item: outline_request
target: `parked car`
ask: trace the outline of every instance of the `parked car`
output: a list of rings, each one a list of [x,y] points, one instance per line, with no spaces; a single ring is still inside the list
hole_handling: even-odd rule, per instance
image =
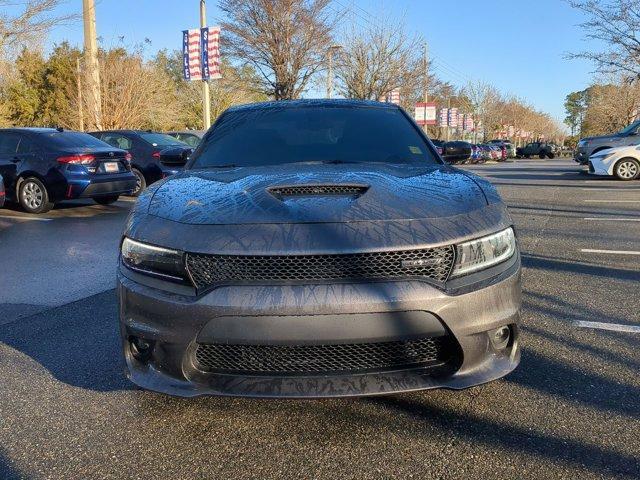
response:
[[[472,147],[470,143],[462,141],[450,141],[443,144],[443,153],[442,155],[445,160],[450,163],[463,163],[467,161],[471,158],[472,151]]]
[[[443,155],[444,147],[444,141],[436,139],[431,139],[432,144],[433,143],[436,148],[436,149],[440,155]]]
[[[578,142],[574,157],[575,161],[583,165],[587,164],[591,156],[603,150],[616,147],[631,146],[640,145],[640,119],[619,132],[611,135],[588,137],[582,139]]]
[[[119,195],[131,193],[135,187],[136,179],[132,173],[129,161],[130,157],[126,151],[115,148],[85,133],[49,128],[10,128],[0,130],[0,173],[3,177],[7,200],[17,201],[26,212],[33,213],[43,213],[51,209],[55,203],[63,200],[81,198],[91,198],[101,204],[110,204],[118,200]]]
[[[496,140],[491,140],[488,144],[493,145],[500,147],[504,147],[506,150],[506,154],[507,158],[515,158],[516,156],[516,149],[514,145],[512,144],[510,140],[504,140],[494,139]]]
[[[640,146],[626,146],[598,151],[589,158],[589,173],[596,175],[614,176],[621,180],[634,180],[640,178]]]
[[[203,137],[206,132],[205,130],[186,130],[182,131],[177,131],[167,132],[167,134],[187,144],[195,149],[199,144]]]
[[[530,158],[533,156],[537,156],[541,159],[547,158],[552,159],[556,156],[556,148],[553,144],[545,142],[533,142],[528,144],[524,147],[518,148],[516,151],[518,158]]]
[[[484,157],[482,149],[480,145],[473,144],[472,147],[472,151],[470,159],[470,162],[475,164],[479,163],[483,163],[487,160]]]
[[[0,207],[1,209],[4,205],[6,196],[4,184],[4,180],[1,174],[0,177]]]
[[[90,132],[93,136],[115,147],[123,149],[131,154],[132,172],[136,175],[137,183],[132,195],[137,196],[149,185],[161,179],[174,174],[182,170],[189,156],[193,150],[190,146],[168,135],[151,131],[137,130],[110,130],[106,131]]]
[[[298,100],[232,107],[220,116],[182,172],[165,180],[159,188],[142,193],[130,215],[121,244],[118,287],[121,342],[128,378],[141,387],[184,397],[210,394],[261,397],[312,397],[369,395],[441,387],[462,389],[504,376],[519,363],[520,257],[511,219],[495,188],[482,178],[446,165],[414,121],[397,105],[348,100]]]

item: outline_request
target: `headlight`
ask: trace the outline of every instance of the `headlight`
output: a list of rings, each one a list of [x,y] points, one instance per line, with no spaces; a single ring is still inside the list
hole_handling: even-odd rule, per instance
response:
[[[593,159],[603,160],[615,154],[616,152],[612,150],[606,150],[599,152],[596,154],[592,155],[588,158]]]
[[[505,261],[512,257],[516,250],[516,239],[512,227],[494,234],[474,240],[456,245],[456,257],[454,267],[451,276],[455,277],[467,274],[487,268]]]
[[[146,274],[170,280],[184,282],[186,281],[186,272],[183,260],[183,254],[178,251],[146,244],[127,238],[122,241],[121,251],[122,261],[125,266],[135,271]]]

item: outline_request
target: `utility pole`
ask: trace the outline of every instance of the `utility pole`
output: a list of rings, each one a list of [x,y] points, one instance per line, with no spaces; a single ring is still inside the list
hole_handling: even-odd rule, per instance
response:
[[[449,120],[447,120],[446,135],[446,140],[447,142],[450,141],[450,129]],[[448,100],[447,105],[448,110],[447,111],[449,119],[451,116],[450,112],[451,106],[451,99],[449,96]]]
[[[209,85],[208,80],[202,78],[202,89],[203,111],[203,122],[204,130],[208,130],[211,124],[210,111],[210,98]],[[205,0],[200,0],[200,24],[201,28],[205,28],[207,26],[206,15],[206,4]],[[207,48],[206,44],[203,48]]]
[[[86,82],[88,96],[87,100],[89,112],[89,128],[100,130],[102,129],[102,121],[100,80],[98,60],[98,55],[95,10],[95,4],[94,0],[83,0],[84,47]]]
[[[428,71],[429,67],[428,50],[428,45],[426,41],[424,44],[424,83],[423,87],[424,89],[424,101],[425,105],[424,109],[425,112],[424,117],[425,123],[423,127],[425,134],[428,130],[428,126],[426,123],[426,117],[428,98],[429,75]]]
[[[78,108],[79,126],[79,131],[84,131],[84,124],[83,101],[82,91],[81,70],[81,62],[79,56],[76,60],[77,85]]]
[[[335,44],[337,45],[331,45],[328,49],[328,65],[327,88],[327,98],[330,99],[332,98],[333,86],[333,54],[334,50],[339,50],[343,46]]]
[[[424,44],[424,103],[428,103],[428,96],[429,76],[428,69],[429,69],[428,46],[427,41]]]

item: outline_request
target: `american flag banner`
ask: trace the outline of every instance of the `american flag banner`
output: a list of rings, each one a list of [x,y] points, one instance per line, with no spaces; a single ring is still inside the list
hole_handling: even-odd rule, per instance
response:
[[[185,80],[202,80],[201,59],[201,34],[200,29],[183,30],[183,74]]]
[[[220,51],[219,47],[220,31],[220,27],[206,27],[201,29],[201,44],[202,60],[203,76],[205,80],[222,78],[222,75],[220,65]]]

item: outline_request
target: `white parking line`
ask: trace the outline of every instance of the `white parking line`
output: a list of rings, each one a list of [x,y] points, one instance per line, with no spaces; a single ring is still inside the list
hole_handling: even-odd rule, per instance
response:
[[[608,217],[586,217],[582,219],[588,221],[615,221],[636,222],[640,222],[640,218],[622,218],[616,217],[618,218]]]
[[[51,221],[54,219],[47,218],[27,217],[14,216],[0,215],[0,219],[1,218],[12,220],[18,220],[35,221],[39,221],[46,222]]]
[[[592,253],[605,254],[628,255],[640,255],[640,251],[623,251],[613,250],[593,249],[581,249],[580,251],[584,253]]]
[[[586,328],[606,330],[612,331],[632,333],[640,333],[640,326],[627,325],[606,323],[600,322],[579,321],[575,321],[574,325],[580,328]]]
[[[610,192],[615,190],[615,192],[626,191],[640,191],[640,189],[639,188],[631,187],[609,188],[605,188],[591,187],[588,188],[582,187],[581,190],[588,191],[610,191]]]
[[[596,200],[586,199],[588,200],[583,200],[587,203],[640,203],[640,200]]]

